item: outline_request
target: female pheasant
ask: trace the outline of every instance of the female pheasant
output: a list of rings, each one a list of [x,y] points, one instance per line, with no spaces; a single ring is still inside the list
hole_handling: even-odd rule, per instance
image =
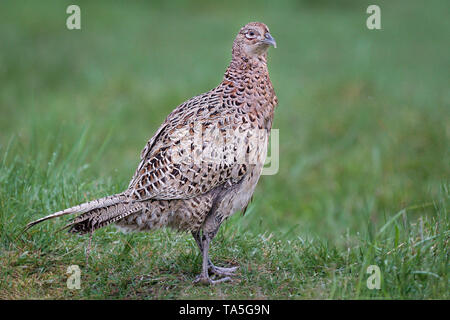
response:
[[[78,205],[44,217],[28,224],[27,229],[45,220],[69,214],[81,213],[66,225],[70,232],[84,234],[113,223],[122,229],[143,231],[167,226],[177,230],[191,232],[202,254],[202,271],[195,281],[212,284],[228,280],[237,267],[225,268],[215,266],[209,258],[208,250],[211,242],[223,221],[235,212],[246,208],[261,174],[267,151],[268,139],[271,129],[274,111],[277,101],[267,69],[267,49],[276,44],[265,24],[254,21],[241,28],[235,39],[232,50],[232,59],[220,84],[208,92],[192,98],[178,106],[166,119],[142,151],[140,163],[128,187],[124,192]],[[210,278],[208,271],[223,277],[216,280]]]

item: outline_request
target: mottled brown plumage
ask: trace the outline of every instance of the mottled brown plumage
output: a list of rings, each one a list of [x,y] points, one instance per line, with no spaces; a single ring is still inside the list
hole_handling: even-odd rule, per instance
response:
[[[270,80],[267,68],[267,48],[275,43],[266,25],[256,22],[245,25],[239,32],[233,44],[232,59],[221,83],[209,92],[194,97],[178,106],[166,119],[142,151],[140,163],[127,189],[122,193],[93,201],[64,210],[30,223],[27,228],[45,220],[72,213],[81,213],[66,225],[70,232],[87,233],[112,223],[125,230],[149,230],[167,226],[182,231],[188,231],[192,233],[203,255],[203,266],[198,281],[212,283],[229,279],[212,280],[208,274],[208,270],[219,275],[230,275],[236,268],[222,268],[214,266],[209,259],[208,252],[209,245],[224,220],[235,212],[246,208],[261,174],[267,151],[267,146],[277,99]]]

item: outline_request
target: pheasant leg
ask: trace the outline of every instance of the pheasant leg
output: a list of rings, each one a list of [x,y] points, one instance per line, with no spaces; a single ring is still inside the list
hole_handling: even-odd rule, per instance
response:
[[[235,271],[239,268],[239,266],[229,267],[219,267],[214,265],[210,259],[209,257],[208,260],[208,270],[217,275],[225,276],[229,276],[234,275]],[[203,255],[203,247],[201,239],[200,232],[192,232],[193,237],[195,240],[199,249]]]
[[[228,268],[223,268],[214,266],[211,261],[209,257],[209,245],[211,241],[210,237],[203,236],[201,240],[200,233],[193,233],[193,236],[202,254],[202,270],[199,276],[197,276],[194,282],[199,282],[205,284],[214,284],[231,280],[231,277],[226,277],[216,280],[214,280],[209,277],[208,270],[218,275],[223,275],[225,276],[232,275],[232,272],[236,270],[238,267]]]

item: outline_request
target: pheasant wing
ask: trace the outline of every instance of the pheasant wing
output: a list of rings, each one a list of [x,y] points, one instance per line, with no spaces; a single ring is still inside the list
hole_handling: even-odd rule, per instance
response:
[[[260,163],[260,157],[265,155],[265,146],[267,141],[262,142],[257,139],[265,139],[267,135],[259,134],[259,130],[252,127],[252,121],[242,121],[242,117],[246,117],[250,115],[236,113],[236,108],[223,108],[220,100],[214,97],[207,99],[203,96],[197,96],[181,105],[171,113],[152,139],[148,143],[141,154],[141,161],[129,186],[129,191],[134,199],[142,201],[152,199],[187,199],[206,193],[223,184],[232,185],[239,182],[253,164]]]

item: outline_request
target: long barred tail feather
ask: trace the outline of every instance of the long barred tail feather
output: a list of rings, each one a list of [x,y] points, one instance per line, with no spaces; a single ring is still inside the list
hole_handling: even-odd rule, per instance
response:
[[[28,223],[24,230],[24,232],[35,225],[44,221],[66,215],[70,214],[79,213],[83,214],[97,209],[101,209],[105,207],[113,206],[123,202],[127,201],[128,197],[122,193],[113,195],[91,201],[63,210],[54,213],[39,219],[32,222]]]
[[[80,215],[71,220],[67,225],[62,228],[63,229],[69,228],[68,232],[73,233],[86,234],[115,222],[131,214],[138,212],[144,208],[144,204],[141,202],[128,202],[119,203],[91,210]]]

